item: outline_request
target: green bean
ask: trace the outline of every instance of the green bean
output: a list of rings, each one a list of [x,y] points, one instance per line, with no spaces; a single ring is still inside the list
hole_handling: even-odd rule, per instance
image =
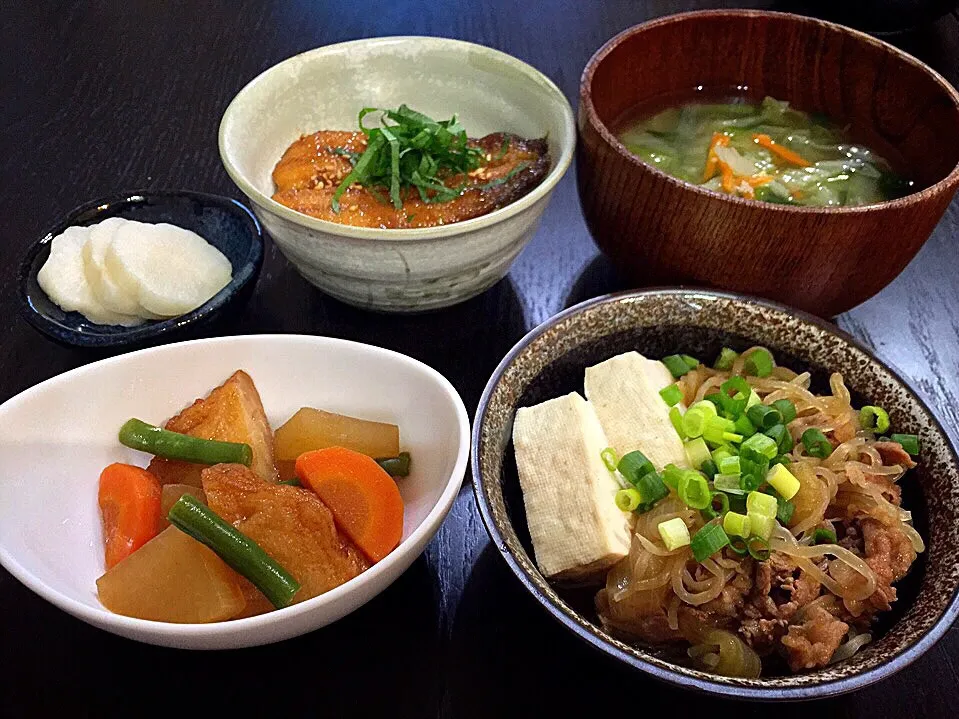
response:
[[[146,423],[138,419],[130,419],[119,430],[119,441],[125,446],[166,458],[211,465],[222,463],[237,463],[250,466],[252,462],[252,448],[246,444],[203,439],[163,429]]]
[[[232,568],[252,582],[270,601],[278,609],[289,605],[300,586],[296,579],[274,560],[254,541],[227,523],[213,511],[190,495],[184,493],[170,509],[168,517],[171,524],[211,549]]]
[[[411,459],[409,452],[402,452],[396,457],[384,458],[376,459],[376,461],[386,472],[395,477],[404,477],[409,476]]]

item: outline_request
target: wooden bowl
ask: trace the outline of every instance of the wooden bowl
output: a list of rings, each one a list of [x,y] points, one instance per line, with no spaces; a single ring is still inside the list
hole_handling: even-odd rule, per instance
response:
[[[959,94],[943,78],[921,62],[886,43],[842,26],[790,14],[727,9],[674,15],[630,28],[610,40],[589,61],[580,80],[578,187],[586,219],[597,244],[637,284],[697,284],[765,296],[825,317],[843,312],[877,293],[902,271],[934,229],[959,186]],[[698,86],[720,89],[748,86],[749,95],[789,100],[798,109],[824,114],[876,138],[897,155],[920,190],[901,199],[863,207],[817,208],[776,205],[731,197],[670,177],[630,153],[613,133],[622,117],[635,107],[675,93],[692,92]]]

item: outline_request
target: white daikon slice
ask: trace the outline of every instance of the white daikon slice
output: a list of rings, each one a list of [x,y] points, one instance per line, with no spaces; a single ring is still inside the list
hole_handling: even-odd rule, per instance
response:
[[[85,275],[82,255],[82,251],[90,236],[89,227],[70,227],[51,241],[50,255],[37,275],[39,285],[52,301],[65,311],[78,311],[95,324],[133,326],[143,322],[140,318],[110,311],[97,300]]]
[[[117,231],[126,221],[120,218],[110,218],[90,227],[89,238],[82,250],[83,264],[86,278],[97,300],[108,310],[126,315],[140,315],[140,308],[137,292],[130,292],[124,287],[117,283],[105,265],[104,259],[107,250],[114,240]]]
[[[137,223],[120,227],[105,256],[105,265],[121,285],[128,290],[136,288],[139,304],[147,311],[166,317],[180,316],[202,305],[229,283],[232,277],[232,266],[225,256],[196,233],[168,224],[146,225]]]

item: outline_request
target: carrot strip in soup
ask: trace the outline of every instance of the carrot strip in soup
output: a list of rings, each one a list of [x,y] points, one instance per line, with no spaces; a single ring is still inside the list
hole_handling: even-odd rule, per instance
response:
[[[754,134],[753,139],[756,143],[770,151],[782,159],[792,164],[802,167],[810,167],[812,164],[797,153],[772,140],[769,135],[763,134]]]
[[[98,498],[104,529],[106,568],[110,569],[158,534],[159,527],[161,496],[161,487],[157,479],[144,469],[129,464],[115,463],[105,468],[100,476]]]
[[[707,153],[707,160],[704,172],[703,182],[705,182],[711,179],[719,170],[719,159],[715,151],[716,145],[727,146],[729,143],[729,137],[718,132],[713,134]]]
[[[372,458],[342,447],[332,447],[303,453],[296,461],[295,471],[304,486],[314,491],[329,508],[336,523],[364,554],[374,562],[380,561],[398,545],[402,535],[404,506],[395,481]]]
[[[727,193],[733,193],[736,183],[735,175],[730,165],[719,159],[719,164],[721,169],[722,185],[723,190]]]

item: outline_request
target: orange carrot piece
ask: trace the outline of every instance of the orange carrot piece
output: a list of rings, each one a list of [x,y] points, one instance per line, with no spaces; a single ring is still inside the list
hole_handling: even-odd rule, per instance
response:
[[[101,512],[104,530],[106,568],[110,569],[158,534],[161,502],[161,486],[156,478],[144,469],[129,464],[115,463],[105,468],[100,475],[98,495],[98,502]]]
[[[773,154],[790,163],[802,167],[810,167],[812,164],[797,153],[772,140],[769,135],[763,134],[754,134],[753,139],[756,143],[772,152]]]
[[[765,184],[772,181],[774,177],[767,175],[754,175],[744,179],[750,186],[754,188]]]
[[[715,151],[716,145],[727,146],[729,143],[729,137],[717,132],[712,137],[707,153],[707,160],[704,172],[703,182],[706,182],[716,175],[719,169],[719,159]]]
[[[342,447],[331,447],[302,453],[295,462],[295,472],[302,484],[317,494],[330,510],[337,525],[372,562],[379,562],[397,546],[402,536],[404,506],[396,482],[370,457]]]
[[[719,159],[719,164],[721,169],[722,179],[722,188],[727,193],[733,193],[736,185],[736,179],[733,171],[729,164]]]

